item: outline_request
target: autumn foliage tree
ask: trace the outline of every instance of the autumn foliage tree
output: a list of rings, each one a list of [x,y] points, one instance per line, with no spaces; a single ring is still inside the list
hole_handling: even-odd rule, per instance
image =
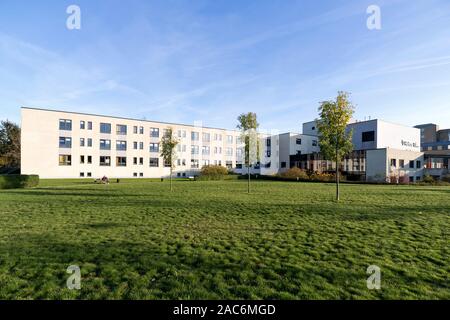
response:
[[[345,92],[340,91],[335,101],[325,101],[320,104],[319,111],[320,118],[317,120],[317,124],[319,133],[319,143],[321,152],[326,159],[329,160],[335,161],[336,165],[336,200],[339,201],[340,197],[339,181],[340,177],[340,165],[345,155],[351,152],[353,148],[352,139],[352,132],[347,130],[347,126],[352,118],[354,112],[354,108],[352,104],[349,100],[349,94]]]

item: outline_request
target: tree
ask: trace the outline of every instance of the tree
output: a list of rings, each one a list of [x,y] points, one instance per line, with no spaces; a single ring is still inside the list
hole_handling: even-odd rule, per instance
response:
[[[352,104],[349,100],[349,94],[345,92],[340,91],[335,101],[326,101],[322,102],[319,108],[320,119],[317,120],[317,124],[319,133],[319,143],[321,152],[326,159],[335,161],[336,165],[336,200],[339,201],[340,197],[339,182],[340,176],[339,172],[340,168],[340,164],[346,154],[350,153],[353,149],[352,138],[352,132],[347,130],[347,126],[351,119],[354,112],[354,108]]]
[[[21,134],[20,127],[16,124],[8,120],[4,121],[1,121],[0,126],[0,166],[16,168],[20,168],[21,140]]]
[[[245,159],[245,166],[247,167],[248,181],[248,193],[250,193],[250,168],[254,162],[259,161],[259,136],[257,130],[259,126],[256,113],[250,112],[246,114],[241,114],[237,119],[239,123],[236,127],[241,130],[241,141],[244,141],[245,145],[245,151],[244,149]]]
[[[161,142],[162,146],[161,155],[163,157],[164,161],[164,165],[170,167],[170,190],[173,191],[172,182],[172,178],[173,168],[175,167],[176,153],[175,149],[179,142],[173,135],[173,131],[172,128],[168,128],[165,132]]]

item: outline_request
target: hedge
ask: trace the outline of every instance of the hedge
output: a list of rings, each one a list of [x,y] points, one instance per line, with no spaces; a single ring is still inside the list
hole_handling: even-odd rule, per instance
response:
[[[30,188],[38,186],[39,182],[39,176],[37,175],[0,175],[0,189],[5,189],[26,188]]]

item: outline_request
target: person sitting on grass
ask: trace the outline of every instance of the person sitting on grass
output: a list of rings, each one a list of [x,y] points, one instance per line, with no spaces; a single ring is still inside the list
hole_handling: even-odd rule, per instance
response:
[[[105,176],[103,176],[102,180],[101,178],[102,183],[107,184],[109,184],[109,179]]]

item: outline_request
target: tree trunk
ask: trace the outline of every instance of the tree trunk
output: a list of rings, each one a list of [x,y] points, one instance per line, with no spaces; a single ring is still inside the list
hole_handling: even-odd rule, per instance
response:
[[[250,195],[250,167],[249,163],[247,167],[248,169],[248,192]]]
[[[170,171],[170,191],[172,192],[173,191],[172,184],[172,170],[173,170],[171,166]]]
[[[336,182],[336,201],[339,201],[340,199],[340,185],[339,168],[340,166],[338,152],[338,148],[336,147]]]

